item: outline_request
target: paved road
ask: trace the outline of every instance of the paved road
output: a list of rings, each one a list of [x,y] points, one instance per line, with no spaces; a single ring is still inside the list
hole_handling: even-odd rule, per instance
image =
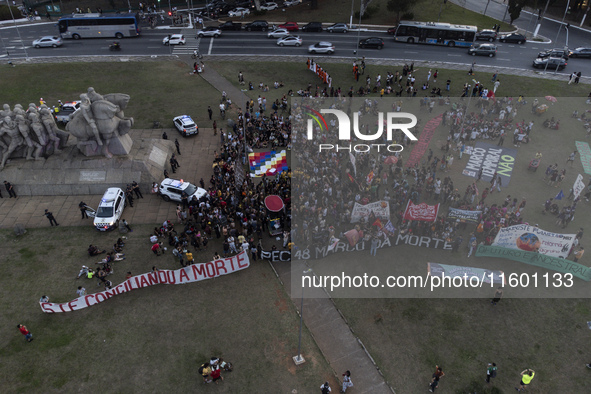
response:
[[[385,48],[381,50],[373,49],[359,49],[358,55],[368,59],[381,60],[385,59],[415,61],[429,61],[435,59],[439,61],[469,66],[475,59],[468,55],[466,49],[429,46],[394,42],[392,36],[388,36],[385,32],[350,32],[346,34],[316,33],[299,33],[304,41],[302,47],[280,47],[276,45],[276,40],[267,38],[267,32],[225,31],[221,37],[196,39],[193,29],[177,29],[161,30],[144,29],[141,37],[125,39],[121,40],[121,56],[138,55],[188,55],[199,47],[201,53],[209,55],[241,56],[254,54],[268,56],[307,56],[307,46],[319,41],[329,41],[335,44],[336,48],[335,56],[344,57],[354,56],[358,39],[377,35],[385,40]],[[12,57],[22,58],[26,55],[33,57],[59,56],[68,57],[78,57],[114,54],[107,49],[111,39],[97,39],[65,40],[64,46],[60,48],[35,49],[27,45],[34,39],[43,35],[56,34],[57,30],[53,22],[23,26],[18,29],[25,44],[24,48],[15,28],[0,28],[0,35],[4,52],[8,51]],[[479,57],[475,60],[480,65],[495,67],[510,67],[514,69],[531,70],[531,64],[538,52],[557,45],[537,42],[528,42],[523,45],[498,43],[498,52],[495,58]],[[570,59],[568,67],[562,73],[567,76],[572,70],[581,71],[584,76],[591,76],[591,59]],[[170,47],[162,45],[162,38],[167,34],[184,33],[188,43],[183,46]],[[571,29],[570,42],[577,45],[587,43],[591,34],[585,31]],[[544,21],[542,31],[551,34],[553,30],[552,25],[558,25],[551,21]],[[503,5],[492,0],[487,14]],[[516,24],[528,23],[519,19]]]

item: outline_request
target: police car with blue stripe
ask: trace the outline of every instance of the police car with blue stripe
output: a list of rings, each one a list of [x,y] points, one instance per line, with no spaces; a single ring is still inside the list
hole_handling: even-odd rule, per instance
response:
[[[106,231],[117,227],[125,206],[125,194],[121,188],[109,188],[102,197],[95,215],[94,225],[98,231]]]
[[[166,178],[161,183],[159,189],[160,194],[165,201],[171,201],[181,202],[182,192],[186,193],[188,197],[188,201],[191,201],[194,197],[198,200],[207,194],[207,191],[188,182],[182,180],[177,180]]]
[[[174,117],[173,122],[178,131],[185,137],[191,135],[198,135],[199,131],[198,127],[191,117],[187,115],[183,115]]]

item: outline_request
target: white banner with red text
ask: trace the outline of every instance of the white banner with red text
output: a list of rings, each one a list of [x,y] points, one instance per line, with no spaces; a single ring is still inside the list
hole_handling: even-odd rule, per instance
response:
[[[83,296],[66,303],[60,303],[40,302],[41,309],[46,313],[68,312],[81,309],[98,304],[107,300],[114,296],[158,284],[183,284],[192,283],[233,273],[248,268],[250,265],[249,255],[244,251],[237,255],[205,263],[191,265],[177,270],[160,270],[131,277],[122,283],[109,290]]]

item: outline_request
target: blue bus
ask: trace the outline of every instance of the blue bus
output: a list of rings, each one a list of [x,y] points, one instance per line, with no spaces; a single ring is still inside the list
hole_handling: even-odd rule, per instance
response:
[[[477,30],[476,26],[450,24],[450,23],[423,22],[405,21],[401,21],[396,29],[394,37],[395,41],[410,43],[418,43],[449,46],[453,47],[457,46],[462,47],[470,47],[473,43]]]
[[[141,31],[139,25],[138,20],[135,14],[116,14],[104,15],[96,13],[88,13],[84,14],[75,14],[70,17],[63,17],[59,19],[58,24],[59,31],[62,37],[75,39],[86,38],[113,38],[120,39],[124,37],[134,37],[139,36]]]

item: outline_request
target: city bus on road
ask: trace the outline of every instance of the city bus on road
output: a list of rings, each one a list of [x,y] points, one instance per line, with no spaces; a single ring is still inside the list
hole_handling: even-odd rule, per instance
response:
[[[453,47],[470,47],[473,43],[477,30],[477,26],[461,25],[447,23],[425,22],[401,21],[397,27],[394,36],[395,41],[410,43],[418,43],[438,45]]]
[[[140,29],[138,21],[135,14],[120,14],[102,15],[98,13],[87,13],[85,14],[75,14],[70,17],[63,17],[59,19],[58,24],[59,31],[62,37],[75,39],[86,38],[113,38],[120,39],[124,37],[135,37],[140,35]]]

